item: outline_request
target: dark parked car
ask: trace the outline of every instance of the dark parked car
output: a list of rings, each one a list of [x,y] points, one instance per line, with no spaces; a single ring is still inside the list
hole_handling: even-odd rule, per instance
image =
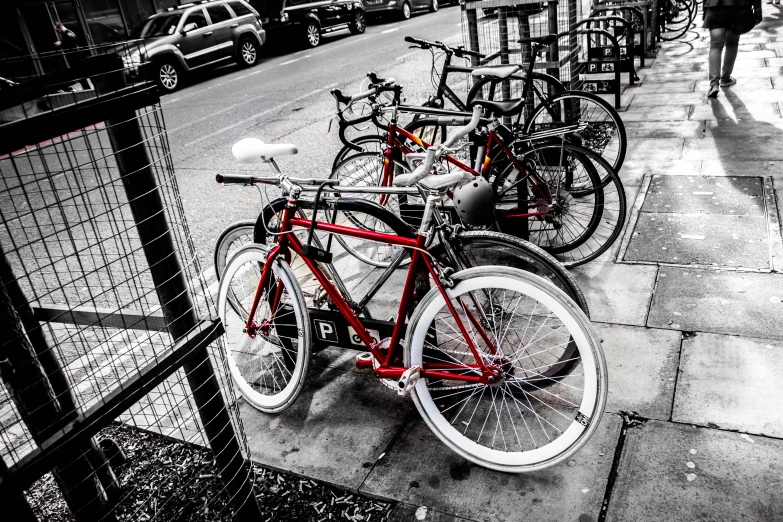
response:
[[[397,13],[402,19],[406,20],[410,18],[413,11],[418,10],[428,9],[433,12],[439,10],[439,0],[364,0],[365,8],[368,14]]]
[[[250,67],[258,62],[260,46],[264,44],[266,36],[257,12],[242,0],[213,0],[192,4],[187,4],[150,17],[141,32],[141,38],[145,40],[141,51],[151,63],[152,71],[155,79],[163,90],[172,91],[181,85],[183,76],[194,69],[218,65],[234,60],[241,66]],[[139,63],[139,56],[134,53],[126,58],[129,64]]]
[[[323,1],[303,0],[251,0],[251,4],[260,12],[264,26],[269,33],[270,41],[276,44],[287,37],[298,41],[308,47],[317,47],[321,42],[322,34],[347,28],[354,34],[364,33],[366,26],[365,11],[361,0],[327,0]]]

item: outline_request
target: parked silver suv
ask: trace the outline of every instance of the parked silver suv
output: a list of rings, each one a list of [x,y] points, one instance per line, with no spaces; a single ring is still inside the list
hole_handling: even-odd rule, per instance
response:
[[[194,69],[221,64],[234,59],[240,66],[249,67],[255,65],[258,60],[260,46],[264,44],[266,37],[258,13],[243,0],[206,0],[196,3],[186,4],[149,17],[140,35],[144,42],[142,53],[151,66],[155,80],[164,91],[173,91],[181,85],[184,75]],[[130,61],[138,64],[139,56],[130,56]]]

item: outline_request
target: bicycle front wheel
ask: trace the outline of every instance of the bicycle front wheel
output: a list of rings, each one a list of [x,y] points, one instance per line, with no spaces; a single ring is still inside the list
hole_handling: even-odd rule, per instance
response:
[[[428,293],[414,312],[406,344],[406,365],[441,372],[437,379],[420,378],[413,390],[414,403],[430,429],[448,446],[463,457],[481,466],[505,472],[526,472],[540,470],[563,461],[580,449],[595,432],[605,407],[607,388],[607,371],[599,340],[589,321],[567,296],[542,279],[517,269],[497,266],[470,268],[453,275],[456,285],[447,292],[458,318],[468,330],[475,345],[478,358],[461,337],[454,317],[437,289]],[[492,365],[501,369],[493,384],[468,383],[459,376],[480,376],[479,364]]]
[[[387,144],[384,136],[375,134],[359,136],[351,141],[362,150],[357,150],[346,145],[342,147],[335,157],[332,167],[332,171],[336,170],[340,163],[352,156],[365,152],[369,152],[382,154]]]
[[[259,283],[266,258],[266,250],[259,245],[251,244],[238,250],[226,267],[218,292],[218,313],[226,331],[225,346],[231,375],[242,396],[254,407],[266,413],[279,412],[291,405],[301,392],[309,367],[311,351],[310,322],[304,298],[286,261],[279,257],[272,262],[270,276],[261,289]],[[256,292],[261,293],[255,314],[248,320]]]

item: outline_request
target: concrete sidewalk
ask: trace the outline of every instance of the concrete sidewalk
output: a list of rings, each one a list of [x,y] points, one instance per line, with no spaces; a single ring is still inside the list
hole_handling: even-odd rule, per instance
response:
[[[783,257],[776,190],[783,180],[783,43],[776,36],[783,23],[781,6],[765,5],[765,21],[742,39],[736,70],[737,86],[722,90],[717,100],[706,100],[708,36],[703,29],[693,29],[678,42],[664,44],[650,67],[639,71],[640,84],[625,91],[629,151],[621,175],[632,211],[623,237],[605,257],[575,271],[603,341],[609,368],[610,388],[607,412],[595,437],[569,463],[527,476],[502,474],[474,466],[447,449],[422,423],[410,401],[382,388],[372,377],[353,371],[355,352],[331,349],[316,356],[307,388],[292,408],[277,416],[264,416],[243,403],[241,412],[255,461],[399,502],[396,515],[399,520],[523,520],[536,521],[783,520],[783,410],[783,277],[777,273]]]

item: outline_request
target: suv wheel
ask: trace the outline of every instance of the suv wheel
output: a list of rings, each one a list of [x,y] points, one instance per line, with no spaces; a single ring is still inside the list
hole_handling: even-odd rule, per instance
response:
[[[439,8],[439,5],[438,0],[431,0],[430,6],[429,8],[431,12],[437,12]]]
[[[354,19],[349,25],[349,29],[352,34],[360,34],[365,32],[366,26],[366,22],[365,13],[361,10],[355,9]]]
[[[171,60],[166,60],[158,63],[155,68],[156,76],[156,80],[160,88],[165,92],[173,92],[178,88],[181,82],[181,72],[179,67]]]
[[[411,15],[411,9],[409,1],[405,1],[402,6],[401,14],[402,20],[406,20],[410,19]]]
[[[251,67],[257,64],[258,58],[258,44],[251,38],[246,37],[240,40],[237,59],[238,64],[243,67]]]
[[[311,20],[306,24],[305,31],[305,42],[307,46],[313,48],[317,47],[320,43],[321,34],[320,32],[320,28],[317,23]]]

